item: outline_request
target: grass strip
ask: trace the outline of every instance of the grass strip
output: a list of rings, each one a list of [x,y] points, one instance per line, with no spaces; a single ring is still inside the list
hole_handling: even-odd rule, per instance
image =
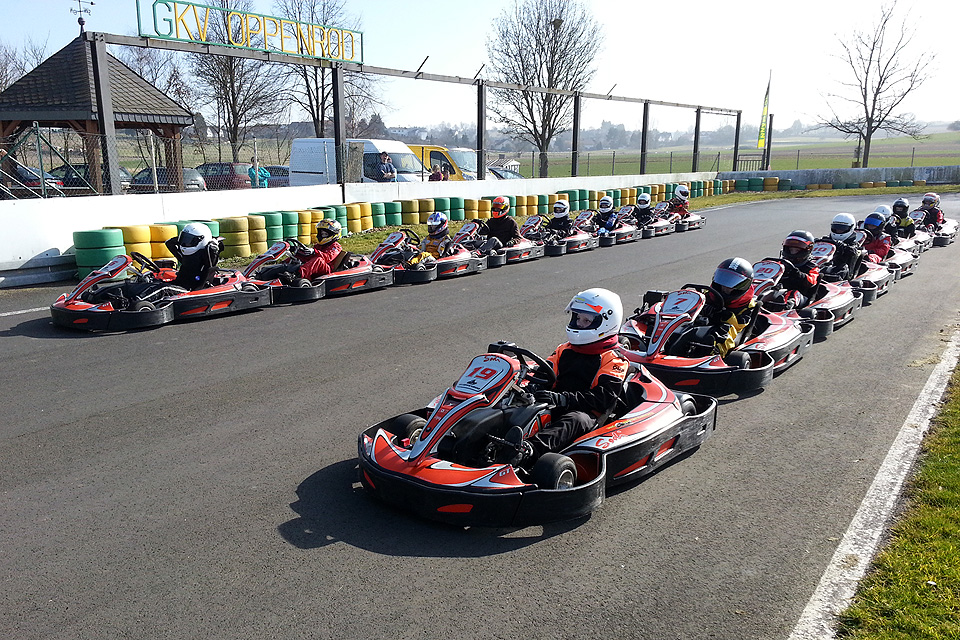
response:
[[[850,607],[839,616],[838,638],[857,640],[960,639],[960,374],[955,372],[947,391],[945,401],[923,444],[915,477],[907,485],[905,510],[893,528],[887,545],[876,557],[868,574],[862,582]]]

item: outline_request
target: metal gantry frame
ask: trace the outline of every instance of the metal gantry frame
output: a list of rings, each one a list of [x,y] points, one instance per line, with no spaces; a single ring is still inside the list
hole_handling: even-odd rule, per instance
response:
[[[343,101],[344,95],[343,76],[346,71],[386,76],[475,86],[477,90],[477,131],[478,179],[484,179],[486,172],[485,157],[486,93],[489,88],[535,92],[573,97],[573,116],[571,172],[573,176],[579,176],[579,140],[582,100],[587,99],[634,103],[643,105],[640,172],[645,174],[648,145],[647,140],[650,105],[695,109],[696,120],[692,171],[697,172],[701,117],[702,113],[735,116],[737,120],[733,153],[733,167],[735,171],[738,151],[742,110],[593,93],[544,87],[526,86],[468,77],[442,75],[372,66],[364,64],[328,60],[267,51],[234,48],[225,45],[192,43],[137,36],[129,36],[85,31],[82,36],[90,43],[93,56],[95,84],[100,132],[105,135],[104,156],[111,176],[117,175],[119,168],[115,146],[106,142],[115,138],[112,103],[106,59],[106,44],[243,58],[269,63],[305,65],[331,69],[334,98],[333,111],[334,138],[337,148],[337,168],[338,182],[343,182],[344,159],[341,150],[346,141]]]

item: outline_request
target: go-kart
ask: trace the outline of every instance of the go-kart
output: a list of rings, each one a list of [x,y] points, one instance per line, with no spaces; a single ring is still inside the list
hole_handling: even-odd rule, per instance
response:
[[[500,341],[489,346],[489,352],[475,357],[456,382],[427,406],[376,423],[359,434],[358,445],[360,480],[367,490],[389,504],[429,519],[460,525],[510,526],[534,524],[586,516],[603,502],[606,487],[643,477],[683,454],[699,447],[716,429],[716,400],[702,395],[675,394],[641,368],[629,374],[615,412],[600,418],[597,427],[560,452],[544,454],[533,462],[516,462],[531,438],[550,421],[550,406],[535,401],[531,391],[551,386],[555,378],[551,365],[533,352]]]
[[[544,246],[542,242],[533,240],[523,237],[525,232],[526,224],[520,230],[521,240],[515,244],[508,247],[501,246],[494,248],[491,244],[491,239],[483,237],[489,235],[485,223],[475,220],[469,220],[460,229],[452,240],[467,247],[478,251],[488,259],[487,267],[497,267],[507,263],[515,263],[538,258],[544,256]]]
[[[593,217],[592,212],[588,210],[580,212],[571,224],[570,234],[563,236],[556,234],[546,238],[544,248],[546,256],[556,256],[593,249],[599,246],[599,237],[591,230]],[[533,215],[526,222],[531,223]],[[534,220],[531,224],[537,224]],[[541,228],[543,220],[541,217]]]
[[[629,204],[621,207],[616,216],[608,225],[601,226],[597,229],[597,233],[599,240],[599,246],[606,247],[634,241],[640,238],[640,233],[636,225],[632,215],[632,208]]]
[[[889,267],[896,272],[894,278],[898,280],[903,277],[912,274],[919,260],[919,249],[907,250],[903,249],[896,245],[892,245],[881,264]],[[856,240],[859,246],[863,247],[867,240],[867,231],[858,228],[855,232]]]
[[[914,237],[921,234],[930,236],[930,245],[939,247],[946,246],[954,242],[958,229],[958,221],[954,219],[944,218],[943,224],[936,228],[932,225],[924,226],[923,223],[925,216],[925,212],[921,210],[917,210],[910,213],[910,218],[914,221],[917,230]]]
[[[680,219],[680,215],[669,211],[669,203],[664,201],[656,204],[653,210],[653,217],[650,221],[645,221],[641,229],[641,237],[645,239],[661,236],[673,233],[677,230],[677,223]]]
[[[799,309],[786,309],[777,288],[786,268],[777,258],[766,258],[753,265],[755,294],[764,309],[772,313],[811,322],[814,326],[814,339],[821,340],[827,338],[832,332],[854,319],[856,313],[862,306],[863,293],[848,282],[825,282],[821,280],[806,306]]]
[[[418,234],[409,228],[402,228],[389,234],[377,247],[371,255],[371,261],[376,264],[393,270],[395,285],[428,283],[438,278],[438,268],[436,259],[431,255],[418,249],[421,240]]]
[[[861,291],[863,304],[869,304],[888,291],[890,286],[896,279],[899,269],[895,267],[889,267],[860,259],[854,268],[856,273],[847,280],[854,289]],[[842,278],[830,272],[829,267],[832,263],[836,252],[836,246],[832,240],[821,239],[814,243],[810,259],[817,264],[821,271],[821,279],[826,282],[842,282]]]
[[[367,256],[354,254],[345,250],[341,251],[331,265],[332,272],[308,280],[295,277],[289,285],[284,282],[290,278],[282,276],[283,273],[296,274],[303,260],[308,258],[315,250],[294,239],[288,239],[274,244],[267,252],[253,261],[244,271],[251,278],[273,284],[278,295],[277,302],[299,302],[313,300],[319,297],[330,297],[382,288],[393,284],[393,271],[373,263]],[[323,286],[323,293],[317,296],[316,291]]]
[[[121,331],[162,325],[182,318],[197,318],[236,312],[272,304],[271,289],[261,284],[250,281],[239,271],[218,269],[212,279],[215,285],[192,291],[172,284],[178,272],[171,267],[162,267],[152,260],[134,251],[130,255],[119,255],[84,278],[71,293],[60,295],[50,308],[53,322],[59,326],[92,331]],[[119,282],[115,280],[129,269],[135,261],[134,275]]]
[[[625,321],[620,330],[621,354],[633,363],[645,366],[658,378],[672,388],[714,395],[745,392],[767,386],[775,376],[800,360],[814,341],[814,325],[799,318],[765,312],[757,304],[747,325],[738,336],[734,348],[723,359],[715,352],[711,316],[723,305],[719,293],[710,286],[689,284],[676,291],[649,291],[642,297],[642,305]]]

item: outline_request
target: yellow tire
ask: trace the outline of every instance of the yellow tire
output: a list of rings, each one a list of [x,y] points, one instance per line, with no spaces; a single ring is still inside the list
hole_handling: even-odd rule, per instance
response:
[[[298,223],[301,225],[311,225],[313,222],[313,215],[314,211],[310,210],[298,210]]]
[[[515,217],[520,218],[524,218],[528,216],[528,207],[525,205],[517,205],[515,208]]]
[[[884,181],[874,181],[873,183],[873,187],[876,188],[881,187],[879,188],[886,187],[886,182]]]
[[[427,224],[428,219],[432,212],[421,212],[417,215],[419,216],[418,220],[418,224]]]
[[[151,237],[150,238],[150,242],[155,243],[164,243],[167,239],[178,237],[178,231],[176,225],[157,224],[149,225]]]
[[[358,221],[361,217],[361,209],[359,204],[355,203],[345,204],[346,212],[346,217],[348,221],[354,220]]]
[[[565,193],[559,193],[557,194],[553,194],[556,198],[558,200],[564,200],[568,202],[569,204],[569,194]]]
[[[553,206],[559,198],[558,194],[553,193],[555,194],[548,194],[548,206],[552,208],[552,204]]]
[[[492,209],[492,200],[482,199],[478,201],[478,211],[482,213],[485,212],[489,213]],[[484,217],[490,217],[489,216]]]
[[[221,234],[224,239],[224,244],[227,246],[238,246],[249,245],[250,241],[249,231],[236,231],[234,232],[227,232]]]
[[[121,229],[124,244],[134,244],[147,243],[151,242],[151,232],[150,225],[130,225],[126,226],[113,226],[103,227],[106,229]]]
[[[515,206],[518,210],[521,207],[527,207],[527,196],[523,195],[516,195],[515,198]],[[516,215],[520,215],[518,211]]]
[[[807,184],[806,187],[807,190],[819,190],[820,185],[818,184]]]
[[[300,223],[298,226],[298,235],[310,237],[315,231],[315,226],[309,223]],[[252,235],[251,237],[251,243],[253,240]]]
[[[250,244],[244,244],[242,245],[225,245],[223,252],[221,253],[221,257],[225,258],[238,257],[248,257],[252,256]]]
[[[361,222],[359,219],[347,219],[347,230],[352,233],[357,233],[362,231]]]
[[[152,243],[148,242],[130,243],[124,244],[128,256],[134,252],[139,253],[149,258],[152,258]]]
[[[356,204],[360,205],[361,218],[366,217],[372,217],[372,208],[370,202],[360,202]]]
[[[419,200],[401,200],[401,213],[419,213]]]
[[[310,223],[315,227],[318,222],[324,219],[324,212],[321,210],[311,210],[311,214]]]
[[[261,229],[252,229],[247,232],[249,237],[249,242],[252,246],[255,243],[266,243],[268,240],[267,232],[265,228]]]
[[[479,210],[478,200],[472,199],[464,199],[464,209],[469,210],[471,209],[475,211]]]
[[[479,218],[479,212],[475,209],[464,209],[464,220],[474,220]]]
[[[152,259],[163,258],[173,258],[175,257],[169,250],[164,242],[151,242],[151,252],[150,256]]]
[[[874,184],[873,182],[861,182],[860,185],[861,188],[871,188],[875,185]]]
[[[248,224],[248,230],[261,229],[265,229],[266,225],[264,217],[260,215],[252,214],[246,216]]]
[[[916,186],[920,186],[924,187],[928,184],[926,180],[914,180],[913,185]]]
[[[426,213],[427,214],[433,213],[435,209],[435,204],[433,198],[426,198],[424,199],[418,199],[419,207],[418,211],[422,214]],[[421,215],[421,220],[422,218],[424,224],[426,219]]]
[[[763,187],[772,186],[777,186],[779,182],[779,177],[764,177],[763,180]]]
[[[245,217],[228,217],[226,218],[217,219],[220,225],[220,234],[239,232],[246,232],[249,228],[249,220]]]
[[[402,212],[401,215],[402,225],[414,225],[419,224],[419,213],[415,212]]]
[[[265,253],[268,249],[270,245],[266,242],[251,242],[250,247],[251,255],[259,255]]]
[[[372,216],[364,216],[360,218],[361,226],[361,230],[369,230],[373,228],[373,221]]]

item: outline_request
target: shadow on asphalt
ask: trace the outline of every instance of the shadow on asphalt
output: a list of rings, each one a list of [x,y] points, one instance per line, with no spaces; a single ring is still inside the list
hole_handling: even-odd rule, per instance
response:
[[[376,553],[394,556],[417,557],[481,557],[505,553],[541,542],[576,528],[585,522],[584,518],[570,521],[522,528],[462,528],[424,520],[393,508],[372,498],[360,485],[357,476],[357,461],[352,459],[336,463],[318,471],[304,480],[296,489],[298,500],[289,506],[298,516],[278,526],[278,532],[287,542],[301,549],[314,549],[341,542]]]
[[[52,320],[48,315],[44,317],[28,320],[0,332],[0,338],[21,337],[52,339],[66,339],[87,338],[93,336],[101,336],[110,334],[75,331],[54,326]]]

